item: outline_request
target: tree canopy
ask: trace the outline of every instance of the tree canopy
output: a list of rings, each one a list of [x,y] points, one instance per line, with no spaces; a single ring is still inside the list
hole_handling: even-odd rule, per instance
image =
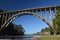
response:
[[[60,8],[58,8],[56,9],[55,18],[53,20],[53,25],[54,33],[56,34],[60,34]]]
[[[10,23],[7,28],[3,29],[5,30],[0,31],[0,35],[4,35],[2,36],[7,35],[24,35],[25,30],[23,29],[22,25],[16,25],[12,23]],[[1,9],[0,8],[0,13],[7,12],[7,10]],[[0,17],[0,28],[1,26],[2,21]],[[4,21],[4,20],[3,19],[3,21]]]

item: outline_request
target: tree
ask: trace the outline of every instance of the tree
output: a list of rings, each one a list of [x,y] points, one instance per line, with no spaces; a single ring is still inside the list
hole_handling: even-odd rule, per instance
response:
[[[22,30],[24,30],[22,26],[13,24],[14,23],[10,23],[7,28],[4,29],[2,35],[8,35],[12,36],[17,35],[24,35],[24,31]]]
[[[0,35],[4,35],[2,36],[7,35],[24,35],[24,31],[22,30],[24,30],[22,26],[23,25],[16,25],[12,23],[10,23],[7,28],[3,29],[5,30],[0,31]],[[1,9],[0,8],[0,13],[7,12],[7,10]],[[0,26],[1,28],[2,18],[1,20],[2,16],[0,19]],[[3,19],[3,21],[4,21],[4,20]]]
[[[43,29],[42,28],[41,32],[48,31],[51,29],[47,27]]]
[[[25,30],[24,29],[22,26],[23,25],[16,25],[15,30],[17,30],[18,35],[19,34],[24,35]]]
[[[50,36],[50,27],[45,27],[47,28],[42,29],[40,33],[44,35],[46,31]]]
[[[57,13],[56,11],[55,18],[53,20],[53,24],[54,34],[60,34],[60,8],[57,8]]]

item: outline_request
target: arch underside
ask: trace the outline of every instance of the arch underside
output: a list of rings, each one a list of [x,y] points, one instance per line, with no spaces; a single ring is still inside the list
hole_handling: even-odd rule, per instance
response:
[[[15,19],[20,16],[27,15],[32,15],[36,17],[37,17],[43,21],[50,27],[52,27],[48,21],[44,18],[36,13],[19,13],[17,14],[16,12],[16,14],[9,18],[3,25],[0,30],[1,32],[1,30],[6,28],[9,24],[10,23]]]

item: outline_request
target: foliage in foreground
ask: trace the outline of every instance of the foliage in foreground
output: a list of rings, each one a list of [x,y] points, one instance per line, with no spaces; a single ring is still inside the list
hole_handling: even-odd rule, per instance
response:
[[[24,35],[24,30],[22,26],[23,25],[16,25],[12,23],[10,23],[7,28],[3,29],[5,30],[0,31],[0,35],[4,36],[7,35]],[[7,12],[7,10],[1,9],[0,8],[0,13]],[[4,19],[2,23],[2,16],[0,19],[0,28],[1,26],[1,25],[4,21]]]
[[[7,36],[11,35],[10,36],[20,35],[24,35],[24,30],[22,26],[20,25],[16,25],[12,23],[10,23],[7,28],[5,28],[2,32],[1,30],[0,35],[4,36],[5,35],[9,35]]]
[[[53,20],[53,26],[54,32],[52,33],[59,34],[60,34],[60,8],[57,8],[57,13],[56,11],[55,18]]]

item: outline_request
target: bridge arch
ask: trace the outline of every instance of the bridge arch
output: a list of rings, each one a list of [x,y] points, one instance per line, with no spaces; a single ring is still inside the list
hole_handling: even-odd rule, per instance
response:
[[[43,17],[35,13],[32,12],[27,12],[27,13],[17,13],[13,15],[4,23],[1,29],[0,29],[0,31],[4,28],[5,29],[9,25],[9,23],[11,23],[13,20],[16,19],[18,16],[23,16],[23,15],[31,15],[34,16],[42,20],[42,21],[44,21],[48,26],[52,28],[51,24],[44,18]],[[6,26],[5,25],[6,25]],[[5,26],[5,27],[4,27]]]

